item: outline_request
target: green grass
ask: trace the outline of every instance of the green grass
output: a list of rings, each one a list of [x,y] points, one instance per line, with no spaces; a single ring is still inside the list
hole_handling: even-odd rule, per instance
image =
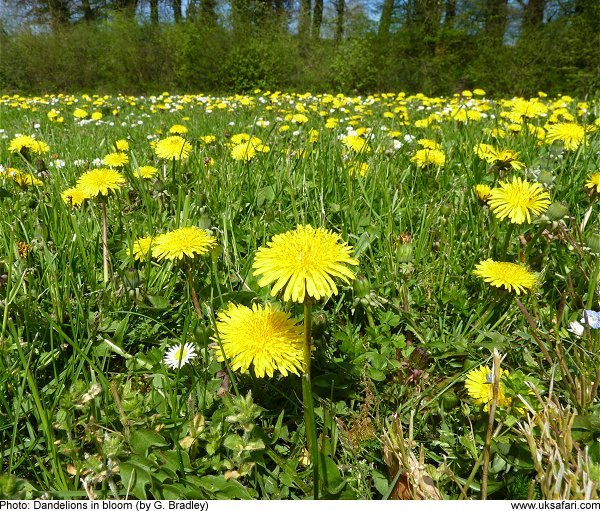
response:
[[[590,130],[583,145],[571,152],[536,139],[525,129],[497,141],[488,134],[491,128],[506,127],[501,115],[511,104],[482,100],[466,103],[469,109],[489,108],[484,119],[462,123],[443,113],[463,100],[386,96],[354,98],[258,94],[246,105],[243,97],[210,98],[171,96],[170,108],[157,108],[168,97],[142,98],[109,97],[94,106],[95,97],[2,98],[0,163],[40,177],[42,186],[20,186],[6,173],[0,179],[0,314],[0,447],[3,473],[0,496],[183,498],[311,498],[315,482],[307,458],[301,377],[262,379],[229,371],[214,355],[216,313],[228,303],[275,302],[301,321],[302,304],[283,303],[251,275],[254,253],[274,235],[307,223],[333,230],[354,247],[360,282],[341,286],[338,295],[313,304],[313,392],[320,458],[320,494],[326,498],[395,498],[399,469],[408,470],[412,497],[424,497],[409,453],[422,458],[437,491],[424,496],[482,498],[482,483],[492,498],[577,498],[587,474],[596,496],[600,459],[598,330],[589,329],[580,338],[567,331],[568,322],[581,320],[584,309],[599,310],[598,255],[589,239],[600,230],[598,195],[584,185],[600,165],[599,104],[591,104],[583,117],[572,99],[566,110]],[[473,193],[474,184],[495,184],[513,175],[540,180],[540,170],[552,176],[549,195],[569,208],[564,218],[536,217],[533,223],[514,226],[498,219]],[[108,198],[108,242],[111,266],[110,283],[103,282],[101,209],[97,201],[89,199],[78,209],[64,203],[60,194],[107,153],[117,139],[129,140],[129,164],[122,169],[128,183]],[[182,226],[207,227],[218,240],[219,248],[192,261],[192,272],[203,316],[195,314],[183,263],[134,260],[130,253],[136,239]],[[555,447],[566,461],[576,450],[556,447],[535,429],[529,444],[521,429],[534,415],[542,425],[577,412],[567,434],[590,462],[554,495],[532,459],[535,448],[545,460]],[[512,407],[497,406],[488,443],[489,415],[464,389],[465,374],[472,368],[491,363],[496,348],[511,376],[501,381]],[[471,273],[478,262],[490,258],[524,264],[539,275],[537,289],[520,297],[525,315],[512,294],[487,285]],[[193,150],[188,160],[175,163],[157,160],[148,140],[164,137],[173,124],[185,124]],[[517,151],[526,169],[500,171],[477,157],[472,148],[481,142]],[[232,159],[229,144],[231,135],[244,132],[259,137],[271,149],[246,163]],[[421,138],[437,140],[446,156],[445,166],[419,169],[411,160]],[[199,357],[176,372],[161,362],[168,346],[193,342]],[[7,146],[18,132],[49,143],[50,151],[39,156],[10,152]],[[354,153],[339,140],[349,127],[369,128],[369,150]],[[71,114],[76,107],[103,112],[102,122],[79,123]],[[157,165],[158,177],[140,181],[133,172],[138,165]],[[407,108],[409,123],[382,116],[400,105]],[[302,108],[306,109],[308,124],[293,124],[284,118]],[[60,110],[64,123],[53,123],[46,116],[51,107]],[[440,116],[425,128],[414,122],[434,112]],[[367,162],[365,176],[351,174],[351,166]],[[327,116],[341,119],[334,129],[325,128]],[[25,258],[16,248],[20,240],[30,247]],[[206,146],[199,137],[214,134],[216,142]],[[526,121],[544,128],[547,116]],[[255,124],[260,117],[270,122],[264,129]],[[310,142],[310,130],[318,130],[318,141]]]

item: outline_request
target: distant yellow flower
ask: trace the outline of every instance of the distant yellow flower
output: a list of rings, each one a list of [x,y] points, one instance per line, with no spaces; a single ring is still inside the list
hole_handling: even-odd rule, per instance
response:
[[[288,301],[303,302],[306,294],[318,300],[338,293],[333,277],[338,277],[347,283],[356,276],[346,265],[358,265],[358,260],[351,256],[352,248],[345,243],[340,243],[340,236],[325,229],[299,225],[295,230],[274,236],[267,246],[258,249],[253,265],[254,275],[262,275],[258,283],[261,287],[275,282],[270,295],[274,296],[284,288],[283,300]]]
[[[179,124],[175,124],[169,129],[169,133],[176,134],[180,135],[185,134],[188,132],[188,128],[184,126]]]
[[[595,172],[597,173],[592,174],[588,180],[586,182],[585,186],[590,189],[592,190],[596,187],[596,193],[600,193],[600,172]]]
[[[231,155],[233,159],[240,161],[244,161],[249,162],[256,154],[256,150],[253,144],[248,141],[235,145],[231,150]]]
[[[207,252],[216,245],[216,239],[207,231],[198,227],[192,226],[177,229],[163,234],[156,237],[152,245],[153,256],[159,260],[166,259],[170,260],[179,259],[186,257],[192,258],[197,254],[201,255]]]
[[[114,146],[116,150],[117,151],[121,152],[126,151],[129,149],[129,144],[127,140],[125,139],[120,139],[115,142]]]
[[[141,238],[136,239],[133,244],[133,248],[131,254],[134,258],[134,259],[139,261],[148,259],[151,254],[151,249],[154,239],[152,236],[146,236]]]
[[[487,259],[479,263],[473,273],[482,278],[488,283],[495,287],[504,288],[511,292],[513,291],[518,295],[534,288],[537,283],[537,279],[535,275],[522,266],[508,262],[498,262],[491,259]]]
[[[208,145],[211,144],[212,144],[216,141],[216,137],[212,135],[208,135],[204,136],[201,136],[200,139],[203,142]]]
[[[125,180],[122,174],[115,170],[103,168],[100,168],[84,172],[77,181],[77,188],[81,190],[89,198],[101,195],[107,195],[112,191],[118,190],[125,182]]]
[[[353,176],[360,175],[358,176],[363,177],[365,176],[367,172],[369,167],[368,163],[364,162],[355,162],[350,166],[348,170],[350,175]]]
[[[137,177],[141,177],[142,178],[147,179],[151,178],[156,175],[158,171],[156,167],[150,166],[142,166],[137,169],[135,169],[134,173]]]
[[[31,186],[40,186],[43,184],[41,180],[30,174],[16,170],[11,173],[10,177],[20,186],[24,187]]]
[[[274,309],[271,305],[261,306],[253,303],[252,308],[229,303],[227,310],[220,312],[217,317],[217,325],[218,337],[213,337],[215,341],[220,340],[221,346],[215,346],[217,360],[222,361],[226,358],[230,360],[231,370],[246,372],[252,364],[254,374],[260,378],[267,376],[272,377],[277,370],[285,377],[289,373],[300,374],[303,361],[303,328],[299,325],[284,312]]]
[[[488,411],[489,405],[493,399],[493,375],[488,366],[482,366],[468,372],[466,376],[465,386],[469,395],[476,403],[484,405],[484,411]],[[504,382],[500,381],[498,392],[497,404],[502,407],[508,407],[511,403],[511,399],[505,396]],[[509,375],[508,371],[504,370],[500,367],[500,377]]]
[[[491,192],[488,201],[489,206],[497,217],[501,220],[508,217],[511,223],[519,224],[531,222],[531,213],[535,214],[539,214],[545,211],[550,205],[550,196],[539,183],[530,183],[518,177],[513,177],[512,182],[500,182],[498,188],[494,188]]]
[[[348,135],[343,137],[342,142],[345,146],[357,153],[362,152],[366,152],[370,150],[368,142],[363,138],[359,136],[353,135]]]
[[[411,162],[416,163],[418,168],[423,168],[432,165],[439,166],[443,166],[445,163],[445,154],[441,150],[435,149],[424,149],[416,151],[416,152],[411,159]]]
[[[563,143],[565,149],[570,150],[575,150],[584,142],[585,136],[585,131],[584,127],[572,122],[564,122],[550,125],[546,127],[546,142],[551,143],[558,141]]]
[[[89,197],[80,189],[76,187],[65,189],[61,194],[61,197],[64,203],[70,206],[75,207],[80,206],[83,202],[83,201]]]
[[[474,186],[474,190],[479,200],[483,201],[483,202],[487,201],[490,196],[491,192],[491,187],[485,184],[478,184]]]
[[[439,143],[433,140],[429,139],[418,139],[418,144],[425,149],[437,149],[437,150],[441,149],[441,147]]]
[[[75,118],[79,118],[82,119],[88,116],[88,112],[80,108],[78,108],[74,110],[73,115]]]
[[[508,149],[499,150],[488,144],[479,144],[475,146],[474,151],[477,155],[477,156],[486,161],[490,164],[505,168],[511,167],[516,170],[524,168],[525,166],[522,162],[518,161],[518,153]]]
[[[154,147],[155,153],[159,158],[166,159],[174,159],[176,160],[187,159],[192,149],[191,145],[188,141],[181,137],[176,135],[177,136],[170,136],[156,142]]]
[[[116,153],[111,153],[106,155],[103,160],[104,164],[110,167],[118,168],[123,166],[128,163],[129,159],[127,153],[118,152],[114,152]]]
[[[14,152],[19,152],[24,153],[29,150],[34,153],[39,154],[45,153],[49,151],[49,146],[45,142],[39,141],[30,136],[26,135],[21,135],[12,139],[9,145],[9,151]]]

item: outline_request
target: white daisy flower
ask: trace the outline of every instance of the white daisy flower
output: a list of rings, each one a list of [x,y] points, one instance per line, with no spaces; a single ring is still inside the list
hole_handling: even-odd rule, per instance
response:
[[[171,369],[175,370],[183,366],[197,356],[194,345],[190,343],[185,343],[183,346],[180,344],[172,346],[166,353],[164,359],[164,363]]]

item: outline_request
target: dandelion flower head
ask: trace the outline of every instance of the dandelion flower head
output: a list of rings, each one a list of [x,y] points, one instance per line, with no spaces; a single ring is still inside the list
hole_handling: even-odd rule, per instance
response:
[[[104,168],[100,168],[98,169],[90,170],[81,175],[77,181],[77,188],[81,190],[89,198],[101,195],[106,196],[112,191],[118,190],[125,182],[123,175],[116,170]]]
[[[77,207],[81,205],[85,199],[89,198],[82,190],[76,187],[72,187],[65,190],[61,193],[61,197],[64,203],[68,205],[73,207]]]
[[[511,223],[519,224],[531,222],[531,213],[536,214],[541,214],[550,206],[550,196],[539,183],[530,183],[518,177],[513,177],[512,182],[500,182],[499,187],[492,189],[488,203],[495,215],[501,220],[508,217]]]
[[[522,266],[508,262],[498,262],[491,259],[487,259],[479,263],[473,273],[480,277],[493,286],[506,289],[510,292],[514,291],[518,295],[534,288],[537,283],[537,279],[535,275]]]
[[[340,242],[340,236],[325,229],[299,225],[295,230],[275,235],[267,245],[258,249],[253,266],[255,275],[262,275],[258,284],[264,286],[275,283],[271,292],[273,297],[283,289],[285,301],[303,302],[306,294],[317,300],[337,294],[338,290],[333,278],[338,277],[347,283],[356,276],[347,265],[358,265],[358,260],[351,256],[352,247]]]
[[[591,189],[593,192],[595,187],[595,193],[600,193],[600,172],[595,172],[597,173],[592,174],[586,182],[584,187]]]
[[[570,150],[575,150],[584,142],[585,136],[585,131],[584,127],[572,122],[565,122],[553,124],[547,127],[546,140],[547,143],[552,143],[556,141],[559,141],[563,143],[565,149]]]
[[[220,312],[217,317],[217,329],[222,348],[215,346],[218,361],[223,361],[225,357],[230,360],[232,370],[247,372],[252,364],[255,376],[262,378],[266,375],[272,377],[277,370],[286,377],[290,373],[298,374],[302,368],[303,354],[303,329],[284,312],[278,310],[269,305],[261,306],[253,303],[252,308],[230,303],[225,311]]]
[[[481,366],[468,372],[466,376],[465,386],[468,394],[476,403],[484,405],[484,411],[488,411],[489,405],[493,399],[493,374],[488,366]],[[511,403],[511,399],[505,396],[504,384],[501,380],[498,391],[498,405],[502,407],[508,407]],[[504,370],[500,367],[500,377],[509,375],[508,371]]]
[[[201,255],[207,252],[216,245],[216,239],[205,230],[194,226],[180,228],[160,235],[155,238],[152,247],[153,256],[160,260],[165,259],[171,260],[186,257],[192,258],[197,254]]]
[[[174,136],[170,136],[156,142],[154,149],[155,153],[159,158],[171,160],[172,159],[179,160],[188,158],[192,148],[191,144],[181,136],[176,135]]]
[[[128,163],[129,159],[127,153],[118,152],[108,154],[103,158],[103,162],[106,166],[118,168],[123,166]]]

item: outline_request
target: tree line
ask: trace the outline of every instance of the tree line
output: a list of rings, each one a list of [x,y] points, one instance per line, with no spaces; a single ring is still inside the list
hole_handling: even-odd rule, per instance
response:
[[[540,90],[585,95],[594,94],[600,83],[600,1],[594,0],[327,0],[212,0],[3,0],[8,8],[0,20],[0,84],[5,91],[35,91],[120,90],[137,93],[169,90],[214,92],[234,89],[242,91],[260,87],[304,90],[336,90],[359,93],[386,90],[446,94],[470,87],[483,87],[496,94],[533,94]]]

